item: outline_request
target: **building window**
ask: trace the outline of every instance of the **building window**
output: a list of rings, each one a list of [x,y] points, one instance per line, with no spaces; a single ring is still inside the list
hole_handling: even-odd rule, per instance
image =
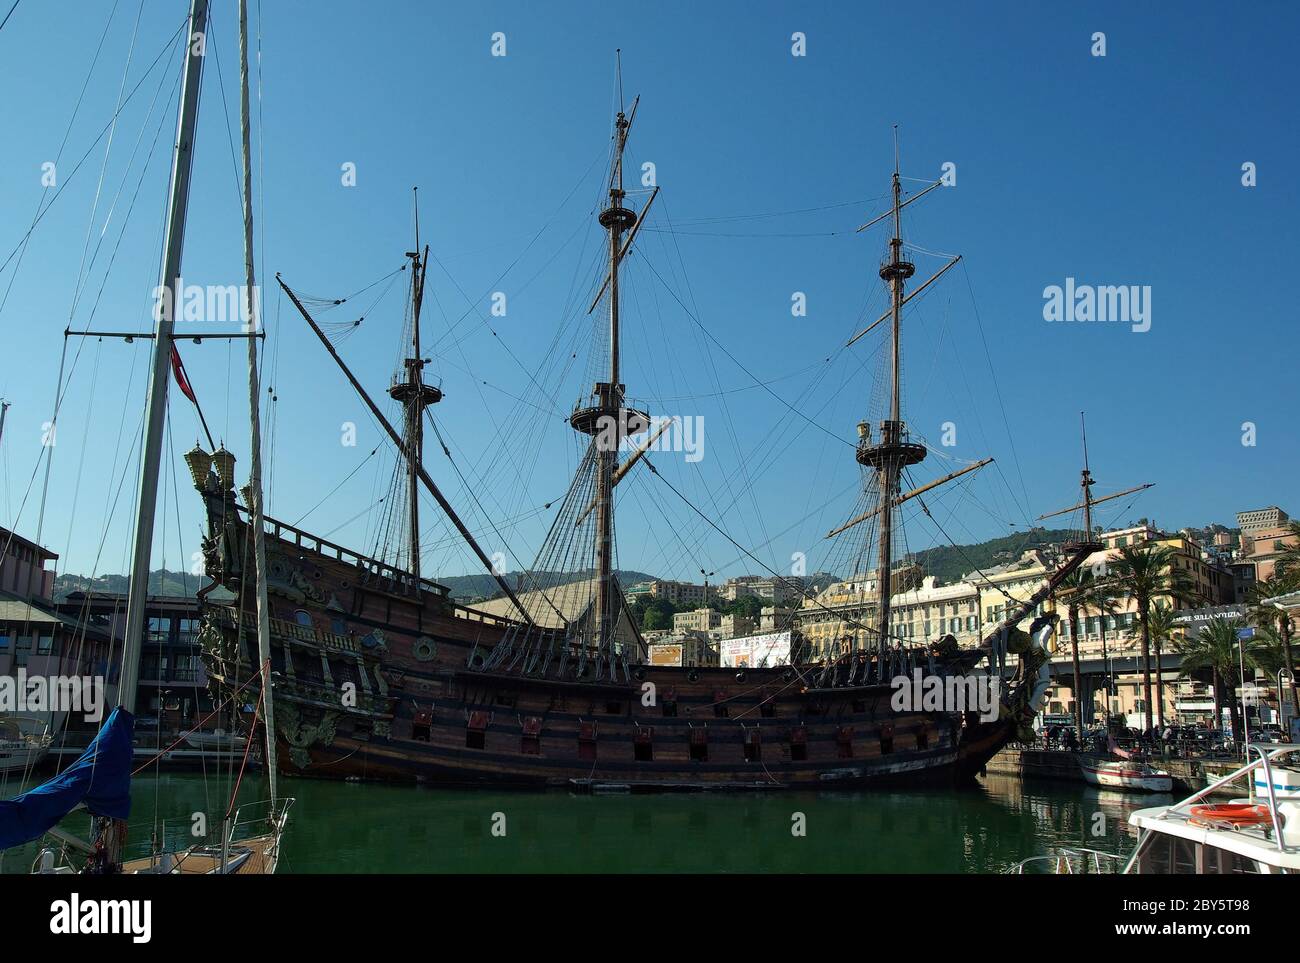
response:
[[[634,760],[640,762],[653,762],[653,727],[640,726],[634,738]]]
[[[303,609],[299,609],[294,611],[294,620],[297,625],[310,629],[315,627],[310,613]]]
[[[760,729],[756,728],[745,729],[744,750],[744,759],[748,762],[761,761],[761,740]]]
[[[49,655],[52,650],[53,634],[43,634],[38,637],[36,651],[38,655]]]
[[[148,643],[162,644],[169,641],[171,619],[159,617],[150,617],[147,621],[147,639]]]
[[[15,667],[25,667],[28,663],[28,659],[31,652],[33,641],[31,636],[20,636],[17,640],[15,651],[14,662]]]

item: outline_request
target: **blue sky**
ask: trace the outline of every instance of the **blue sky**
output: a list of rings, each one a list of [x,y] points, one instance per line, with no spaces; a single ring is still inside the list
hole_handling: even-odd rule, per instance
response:
[[[332,299],[363,289],[399,266],[412,241],[411,186],[419,184],[423,238],[433,251],[424,346],[447,397],[434,411],[465,482],[430,438],[427,465],[489,550],[531,558],[577,458],[564,416],[589,379],[597,199],[613,111],[614,48],[622,47],[626,97],[643,96],[627,153],[631,173],[652,162],[662,192],[626,272],[624,381],[657,413],[704,417],[705,458],[657,454],[663,474],[771,567],[785,570],[796,551],[818,567],[820,535],[853,512],[857,473],[850,442],[880,389],[881,340],[841,345],[885,303],[876,272],[887,234],[853,229],[882,208],[893,162],[892,125],[898,124],[909,190],[955,163],[958,182],[909,207],[905,236],[917,247],[918,281],[959,252],[964,258],[904,320],[904,418],[935,446],[950,421],[958,438],[915,472],[917,483],[989,454],[997,464],[930,504],[939,523],[911,518],[909,548],[1021,532],[1029,518],[1073,501],[1079,464],[1078,411],[1086,409],[1098,495],[1150,480],[1157,488],[1098,513],[1108,525],[1148,515],[1164,528],[1224,521],[1241,509],[1288,503],[1299,464],[1290,379],[1297,321],[1291,282],[1296,222],[1293,6],[1267,3],[1240,14],[1214,4],[938,4],[893,30],[881,4],[678,3],[610,4],[263,3],[258,244],[267,338],[265,368],[279,400],[264,412],[273,439],[270,513],[363,551],[371,550],[393,456],[328,357],[273,284],[277,271],[296,289]],[[135,474],[124,463],[142,408],[147,343],[69,342],[68,381],[42,523],[41,433],[52,409],[65,327],[143,331],[157,275],[177,72],[175,57],[144,75],[186,14],[184,3],[61,3],[27,0],[0,34],[1,107],[0,260],[11,257],[51,189],[41,187],[42,164],[56,159],[61,193],[0,277],[0,394],[12,403],[0,452],[0,521],[64,554],[67,571],[123,571]],[[234,3],[217,3],[207,64],[184,271],[187,284],[243,283],[235,163],[238,99]],[[683,577],[757,569],[644,471],[620,488],[619,565]],[[243,345],[215,342],[181,347],[212,430],[248,465]],[[362,323],[339,350],[380,398],[400,353],[402,277],[379,301],[385,282],[321,317]],[[192,408],[172,391],[170,453],[154,563],[178,567],[198,547],[198,506],[178,457],[198,436]],[[1046,322],[1042,290],[1070,276],[1081,284],[1150,286],[1152,325]],[[426,574],[477,571],[426,501]],[[107,158],[101,131],[112,115],[141,8],[126,90],[145,78],[119,118]],[[103,34],[103,45],[75,118],[68,122]],[[491,292],[506,293],[507,315],[491,316]],[[355,448],[339,443],[346,421],[359,425]],[[1258,187],[1241,185],[1244,162],[1257,164]],[[791,316],[793,292],[807,295],[807,316]],[[1090,55],[1095,31],[1106,33],[1106,57]],[[792,33],[806,34],[806,56],[791,56]],[[506,57],[490,55],[495,31],[506,34]],[[342,164],[356,164],[356,186],[341,184]],[[1255,423],[1256,445],[1242,445],[1243,422]]]

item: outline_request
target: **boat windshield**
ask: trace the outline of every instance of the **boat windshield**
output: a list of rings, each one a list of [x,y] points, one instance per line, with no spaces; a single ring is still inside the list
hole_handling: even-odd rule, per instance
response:
[[[1216,847],[1160,832],[1152,832],[1141,845],[1136,856],[1136,872],[1140,874],[1259,874],[1259,868],[1254,860]]]

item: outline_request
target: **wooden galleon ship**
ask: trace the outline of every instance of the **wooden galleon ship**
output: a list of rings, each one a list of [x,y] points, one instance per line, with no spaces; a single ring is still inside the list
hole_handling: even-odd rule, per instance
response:
[[[887,406],[875,435],[864,424],[856,452],[874,508],[843,527],[851,538],[873,533],[878,598],[870,624],[849,617],[843,647],[833,660],[810,661],[794,627],[791,664],[753,668],[651,666],[615,574],[615,487],[631,471],[657,471],[646,456],[653,433],[648,413],[628,405],[620,371],[620,267],[656,195],[635,212],[623,186],[623,156],[637,102],[615,119],[606,208],[598,216],[608,242],[608,270],[596,296],[609,318],[595,349],[605,376],[570,415],[572,429],[589,437],[578,471],[532,567],[514,586],[501,577],[423,465],[423,418],[442,393],[424,382],[419,325],[428,250],[409,252],[411,354],[389,392],[405,413],[400,430],[386,420],[293,289],[279,283],[406,460],[408,549],[404,566],[358,553],[271,518],[264,518],[279,766],[283,772],[312,777],[527,787],[662,789],[764,788],[950,782],[971,778],[1009,739],[1026,736],[1048,680],[1043,640],[1053,624],[1041,618],[1028,632],[1017,629],[1095,546],[1076,544],[1038,592],[987,634],[979,648],[960,649],[950,636],[923,647],[890,636],[890,591],[899,505],[913,494],[899,491],[904,471],[925,459],[926,447],[910,439],[900,413],[899,330],[907,281],[914,272],[901,241],[901,210],[924,191],[904,200],[895,164],[889,254],[879,271],[890,295]],[[206,565],[215,584],[203,593],[205,658],[211,683],[220,697],[247,683],[256,689],[256,616],[248,587],[251,518],[235,491],[234,456],[197,449],[186,456],[207,508]],[[460,603],[421,573],[417,498],[423,485],[499,584],[502,600],[491,612]],[[1009,653],[1020,658],[1002,688],[995,718],[959,711],[894,711],[890,681],[900,675],[949,678],[1006,670]]]

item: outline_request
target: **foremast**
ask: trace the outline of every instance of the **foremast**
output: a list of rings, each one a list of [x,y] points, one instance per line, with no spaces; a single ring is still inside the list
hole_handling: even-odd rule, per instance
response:
[[[405,379],[395,378],[387,393],[402,405],[404,416],[403,435],[407,465],[408,527],[408,569],[415,584],[419,584],[421,576],[419,521],[419,497],[423,447],[423,420],[425,408],[440,401],[443,396],[441,389],[423,382],[423,369],[427,362],[421,355],[420,320],[428,255],[427,245],[421,254],[419,238],[418,193],[417,187],[415,211],[415,250],[406,252],[411,266],[411,317],[412,355],[404,360]]]

